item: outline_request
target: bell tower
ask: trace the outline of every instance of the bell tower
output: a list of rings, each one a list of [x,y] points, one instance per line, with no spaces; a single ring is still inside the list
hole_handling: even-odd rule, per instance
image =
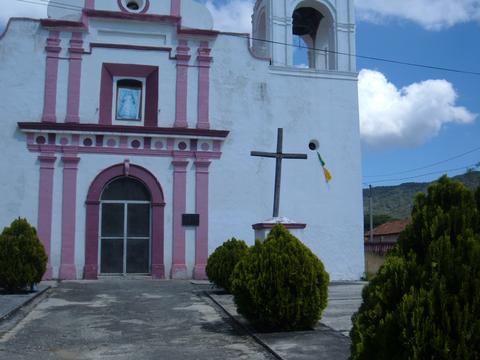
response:
[[[252,20],[253,50],[256,55],[270,58],[273,66],[286,67],[292,67],[296,65],[294,59],[296,52],[304,52],[304,62],[300,67],[321,71],[356,72],[355,55],[355,25],[353,0],[257,0],[254,9]]]

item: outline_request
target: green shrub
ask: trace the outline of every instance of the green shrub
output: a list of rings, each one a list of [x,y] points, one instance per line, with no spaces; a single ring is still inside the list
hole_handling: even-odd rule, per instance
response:
[[[276,225],[272,230],[264,242],[257,241],[254,247],[250,248],[248,253],[237,265],[232,275],[232,288],[236,305],[239,313],[243,315],[256,327],[261,330],[296,330],[311,329],[318,321],[327,303],[329,276],[320,260],[302,243],[281,225]]]
[[[480,359],[480,233],[479,210],[473,194],[459,182],[443,177],[428,189],[428,194],[417,195],[412,213],[412,222],[401,235],[397,247],[388,257],[377,275],[363,291],[363,303],[353,319],[351,359]]]
[[[38,237],[35,229],[24,219],[19,218],[11,223],[10,227],[6,227],[0,235],[0,286],[10,292],[22,290],[26,287],[41,281],[42,277],[45,272],[48,258],[43,246]]]
[[[208,278],[217,286],[225,289],[226,291],[231,292],[231,282],[230,277],[236,265],[248,252],[248,246],[243,240],[239,240],[232,238],[224,243],[213,252],[209,257],[207,262],[206,271]]]

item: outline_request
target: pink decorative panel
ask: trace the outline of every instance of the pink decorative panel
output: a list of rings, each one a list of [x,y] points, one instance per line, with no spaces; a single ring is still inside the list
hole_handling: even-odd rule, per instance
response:
[[[193,274],[195,279],[207,279],[205,269],[208,257],[208,223],[209,219],[208,212],[209,190],[209,171],[210,161],[202,160],[195,161],[196,171],[196,211],[200,217],[200,223],[196,230],[195,249],[195,265]]]
[[[180,40],[176,50],[177,67],[176,80],[176,108],[175,127],[188,127],[187,118],[187,104],[188,82],[188,64],[191,57],[189,53],[190,49],[186,40]]]
[[[181,15],[181,0],[171,0],[171,10],[170,15],[180,17]]]
[[[189,161],[182,159],[175,159],[171,162],[174,168],[173,181],[173,245],[171,278],[178,279],[187,278],[187,271],[185,259],[186,254],[185,243],[185,230],[182,225],[182,214],[184,214],[186,210],[186,169]]]
[[[201,42],[200,46],[198,50],[198,54],[197,58],[199,67],[198,68],[198,113],[197,128],[207,129],[210,127],[209,120],[209,100],[210,72],[210,64],[212,60],[210,56],[211,49],[207,46],[209,46],[208,42],[204,41],[206,42]]]
[[[52,270],[50,258],[51,256],[51,244],[52,222],[53,185],[54,181],[54,168],[56,157],[52,154],[46,153],[38,156],[40,167],[39,192],[38,217],[38,223],[37,228],[39,237],[43,244],[46,252],[49,258],[48,260],[47,271],[44,276],[44,279],[52,279]]]
[[[67,111],[66,122],[78,123],[79,121],[80,92],[81,80],[82,60],[83,46],[83,34],[80,32],[74,32],[70,41],[70,46],[69,50],[70,54],[69,67]]]
[[[62,279],[71,280],[76,279],[75,254],[76,212],[77,177],[78,165],[80,159],[74,154],[71,155],[63,156],[62,159],[64,167],[63,172],[63,184],[62,207],[62,234],[61,257],[61,261],[59,278]]]
[[[44,102],[42,121],[45,122],[56,122],[56,110],[57,88],[58,74],[59,54],[61,50],[60,44],[61,42],[58,31],[51,31],[47,40],[46,53],[46,74],[45,79]]]
[[[131,77],[146,78],[145,114],[144,127],[158,127],[158,67],[142,65],[124,64],[114,64],[104,63],[102,70],[100,96],[100,114],[99,123],[105,125],[112,125],[113,103],[113,77]]]

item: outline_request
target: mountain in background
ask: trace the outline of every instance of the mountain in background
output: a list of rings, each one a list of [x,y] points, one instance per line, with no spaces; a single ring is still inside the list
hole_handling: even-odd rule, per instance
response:
[[[415,195],[420,192],[426,193],[428,186],[434,182],[428,183],[406,183],[395,186],[389,186],[373,187],[373,211],[374,217],[381,219],[404,219],[409,217],[413,206]],[[452,178],[460,181],[466,185],[469,189],[474,190],[480,186],[480,171],[468,171],[467,173],[453,177]],[[369,212],[369,189],[363,189],[363,196],[365,220],[368,224]]]

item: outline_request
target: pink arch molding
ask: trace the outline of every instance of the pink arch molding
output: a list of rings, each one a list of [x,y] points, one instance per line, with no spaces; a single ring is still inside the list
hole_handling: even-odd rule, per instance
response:
[[[110,167],[99,173],[90,186],[87,197],[86,206],[86,241],[85,258],[84,279],[96,279],[98,275],[98,257],[99,235],[99,221],[100,199],[103,189],[107,183],[116,178],[126,176],[134,178],[142,182],[150,192],[152,200],[152,237],[151,260],[151,272],[153,277],[162,279],[165,277],[164,254],[164,209],[165,205],[163,192],[161,187],[154,175],[144,168],[137,165],[130,164],[127,160],[124,164],[118,164]]]

